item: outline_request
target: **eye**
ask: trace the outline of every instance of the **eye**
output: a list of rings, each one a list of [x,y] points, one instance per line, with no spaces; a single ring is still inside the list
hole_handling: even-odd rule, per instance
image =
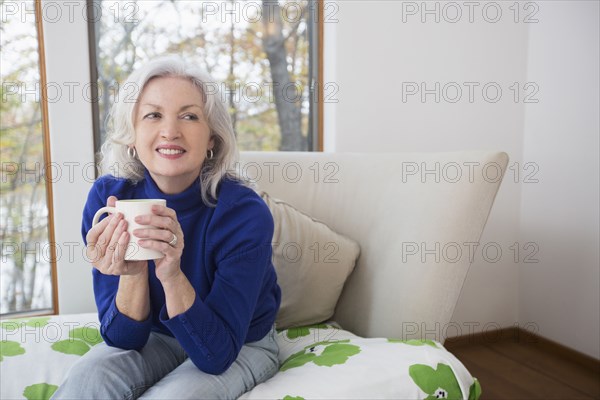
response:
[[[145,115],[144,115],[143,119],[156,119],[161,117],[160,113],[156,112],[152,112]]]
[[[182,118],[185,120],[189,120],[194,121],[198,120],[200,118],[195,114],[185,114]]]

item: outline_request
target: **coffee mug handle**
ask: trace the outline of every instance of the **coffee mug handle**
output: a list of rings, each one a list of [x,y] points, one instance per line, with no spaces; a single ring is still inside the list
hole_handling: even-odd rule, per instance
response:
[[[115,207],[105,206],[98,210],[93,217],[92,226],[96,225],[99,221],[100,217],[105,213],[116,213],[117,211]]]

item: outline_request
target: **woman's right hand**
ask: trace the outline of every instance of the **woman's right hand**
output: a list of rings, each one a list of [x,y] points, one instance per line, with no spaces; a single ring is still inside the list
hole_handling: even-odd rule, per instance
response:
[[[86,256],[97,270],[106,275],[137,275],[147,270],[147,261],[125,261],[124,257],[130,239],[130,235],[127,231],[127,222],[121,213],[109,215],[91,228],[86,235]],[[116,196],[110,196],[107,200],[107,206],[114,207],[117,200]]]

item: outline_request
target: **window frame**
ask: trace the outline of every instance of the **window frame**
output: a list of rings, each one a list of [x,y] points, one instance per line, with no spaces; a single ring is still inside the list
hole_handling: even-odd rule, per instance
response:
[[[312,133],[311,138],[312,148],[306,151],[311,152],[323,152],[324,108],[324,88],[323,75],[324,71],[323,60],[324,26],[324,0],[309,0],[309,10],[316,6],[316,21],[312,21],[312,33],[314,42],[311,48],[309,71],[313,72],[312,78],[309,84],[309,90],[310,112],[315,114],[309,123],[308,135]],[[100,0],[86,0],[88,28],[88,40],[90,67],[90,78],[92,94],[92,101],[93,133],[94,152],[98,154],[101,148],[99,108],[97,58],[96,38],[97,34],[96,23],[100,17],[97,11],[101,9]]]
[[[41,95],[42,129],[44,148],[44,161],[47,179],[45,184],[46,194],[46,202],[48,210],[48,240],[50,244],[50,265],[52,296],[52,315],[59,315],[58,280],[56,243],[54,221],[53,173],[52,168],[50,132],[49,127],[48,96],[47,90],[48,86],[46,71],[46,64],[44,40],[43,28],[42,7],[41,2],[34,1],[35,7],[36,25],[38,44],[38,49],[40,76]]]
[[[46,65],[43,28],[42,6],[40,2],[33,0],[34,7],[36,34],[36,39],[38,43],[38,66],[40,77],[40,97],[41,123],[43,147],[43,159],[45,175],[45,182],[46,206],[48,210],[48,224],[47,229],[49,248],[51,289],[52,293],[51,298],[52,306],[49,308],[38,309],[23,311],[15,311],[0,314],[1,319],[7,319],[38,316],[55,315],[59,314],[58,284],[57,267],[56,244],[54,223],[53,178],[53,173],[50,144],[49,122]]]

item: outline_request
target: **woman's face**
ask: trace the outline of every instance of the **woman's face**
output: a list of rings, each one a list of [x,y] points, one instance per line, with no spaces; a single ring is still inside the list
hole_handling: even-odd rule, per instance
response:
[[[136,137],[135,146],[139,158],[163,193],[172,194],[181,192],[190,186],[198,177],[208,149],[213,147],[214,143],[210,136],[210,129],[203,111],[204,104],[200,90],[187,79],[178,77],[161,77],[150,80],[144,88],[138,100],[134,115],[134,125]]]

